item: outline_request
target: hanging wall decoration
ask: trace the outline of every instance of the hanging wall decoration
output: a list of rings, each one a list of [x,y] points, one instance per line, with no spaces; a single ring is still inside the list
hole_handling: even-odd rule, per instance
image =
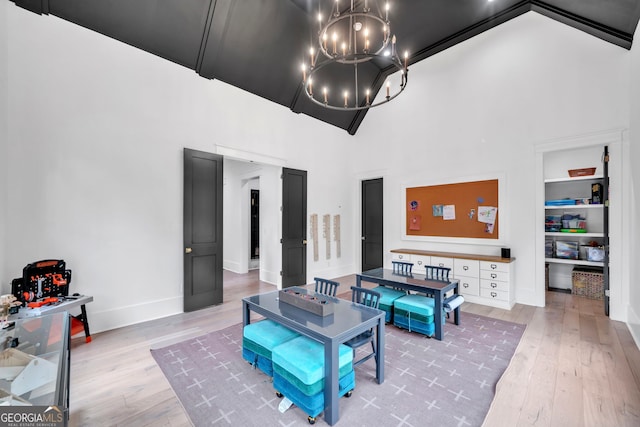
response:
[[[334,240],[336,243],[336,257],[339,258],[341,257],[341,245],[340,224],[340,216],[341,215],[337,214],[333,216],[334,236]]]
[[[318,214],[312,214],[310,217],[310,223],[311,229],[310,234],[313,241],[313,258],[316,263],[319,259],[318,242]]]
[[[325,214],[323,217],[323,236],[325,240],[326,254],[326,258],[328,261],[331,257],[331,236],[330,229],[331,225],[330,224],[331,220],[329,214]]]

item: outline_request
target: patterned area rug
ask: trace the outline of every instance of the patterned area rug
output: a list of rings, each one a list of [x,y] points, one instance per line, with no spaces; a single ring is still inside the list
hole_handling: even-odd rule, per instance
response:
[[[443,341],[439,341],[389,325],[386,326],[385,381],[380,385],[375,382],[375,361],[372,359],[356,368],[356,387],[351,398],[343,397],[340,401],[340,419],[337,425],[354,426],[481,426],[494,396],[495,387],[510,361],[525,329],[522,325],[461,312],[461,326],[456,326],[448,320]],[[165,375],[194,425],[271,426],[308,426],[307,415],[295,405],[282,413],[277,409],[280,401],[276,396],[269,377],[242,360],[242,325],[238,324],[228,328],[152,351],[153,356]],[[316,425],[327,425],[321,415]]]

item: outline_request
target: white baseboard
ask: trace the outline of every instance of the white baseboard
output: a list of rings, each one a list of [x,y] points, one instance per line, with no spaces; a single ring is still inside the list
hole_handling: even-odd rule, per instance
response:
[[[280,276],[280,272],[271,271],[264,269],[260,269],[260,280],[267,283],[275,285],[278,285],[278,280]]]
[[[517,289],[517,285],[515,293],[516,303],[533,306],[544,307],[545,305],[545,295],[546,294],[542,293],[542,300],[538,301],[539,297],[535,290],[529,288],[527,289]]]
[[[628,318],[626,323],[638,349],[640,350],[640,313],[637,313],[632,306],[628,306],[627,310]]]
[[[341,267],[322,269],[324,270],[315,271],[311,277],[309,277],[310,282],[309,283],[313,282],[313,277],[320,277],[331,280],[337,278],[353,274],[355,270],[353,266],[341,266]]]
[[[223,260],[223,269],[225,269],[238,274],[244,274],[247,272],[245,271],[241,271],[240,264],[239,262],[231,261],[227,260]]]
[[[170,298],[126,306],[100,312],[96,312],[92,310],[92,304],[87,305],[87,315],[91,334],[97,333],[156,319],[165,317],[183,312],[183,296],[177,296]]]

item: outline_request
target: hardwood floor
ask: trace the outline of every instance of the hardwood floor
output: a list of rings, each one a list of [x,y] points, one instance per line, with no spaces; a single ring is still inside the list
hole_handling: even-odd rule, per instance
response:
[[[491,317],[527,324],[527,328],[510,365],[498,385],[495,399],[485,421],[484,426],[640,426],[640,354],[625,324],[609,320],[603,313],[602,303],[566,294],[549,292],[545,308],[517,305],[510,311],[465,303],[461,310]],[[224,304],[195,312],[176,315],[94,335],[91,344],[85,344],[82,336],[72,340],[70,426],[186,426],[190,424],[180,404],[148,350],[226,327],[241,321],[241,300],[243,296],[274,290],[274,286],[259,281],[257,270],[245,275],[224,272]],[[355,282],[355,275],[337,278],[343,295]]]

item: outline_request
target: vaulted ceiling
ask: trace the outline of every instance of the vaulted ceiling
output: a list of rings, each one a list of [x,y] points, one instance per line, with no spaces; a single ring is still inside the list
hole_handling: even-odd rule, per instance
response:
[[[193,70],[206,79],[217,79],[289,108],[296,113],[302,113],[355,134],[366,114],[366,110],[348,112],[331,110],[312,103],[303,93],[299,64],[317,36],[317,20],[318,1],[326,2],[334,0],[11,0],[18,6],[39,14],[49,14],[82,26],[141,49]],[[640,14],[640,1],[631,0],[388,0],[392,5],[391,21],[400,47],[409,51],[409,66],[526,12],[534,11],[626,49],[630,49]],[[377,69],[377,75],[371,75],[372,82],[383,81],[389,69]],[[346,7],[349,0],[342,0]]]

